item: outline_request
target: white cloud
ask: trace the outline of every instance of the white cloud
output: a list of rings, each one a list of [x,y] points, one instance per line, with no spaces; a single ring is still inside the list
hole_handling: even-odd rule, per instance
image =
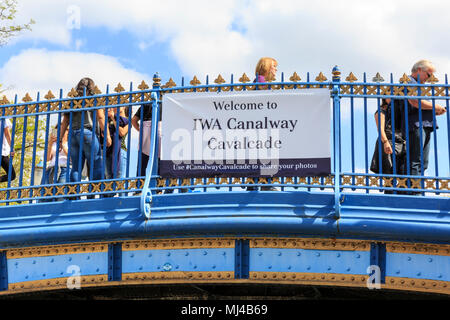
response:
[[[67,21],[73,18],[74,10],[68,12],[68,8],[74,5],[80,7],[80,28],[95,27],[105,27],[111,30],[126,30],[136,37],[136,47],[144,50],[149,43],[168,41],[174,57],[183,72],[188,76],[198,75],[201,80],[208,73],[212,78],[220,73],[226,77],[232,72],[240,76],[244,72],[251,76],[258,58],[262,56],[272,56],[278,59],[281,71],[285,71],[287,78],[296,70],[304,80],[309,70],[312,79],[321,71],[329,77],[332,67],[338,64],[344,77],[352,71],[361,80],[365,71],[369,79],[379,71],[387,81],[390,73],[394,72],[394,81],[398,80],[403,73],[408,73],[413,63],[422,58],[432,59],[437,67],[437,77],[443,80],[443,74],[450,70],[450,59],[447,54],[450,50],[450,42],[444,41],[441,34],[450,28],[450,20],[443,17],[441,13],[450,11],[450,1],[428,0],[425,11],[422,1],[414,0],[345,1],[259,0],[237,1],[200,0],[194,1],[156,0],[150,1],[128,0],[126,4],[118,0],[57,0],[21,0],[20,17],[25,20],[31,17],[37,21],[32,32],[24,34],[22,39],[42,39],[68,47],[74,42],[72,31],[67,25]]]
[[[109,89],[111,93],[120,81],[124,88],[129,88],[129,82],[133,82],[136,88],[142,80],[151,83],[151,77],[133,70],[125,68],[113,57],[92,53],[69,52],[59,51],[49,51],[42,49],[32,49],[24,51],[8,60],[0,70],[0,83],[4,83],[13,88],[4,93],[12,100],[12,95],[17,94],[20,101],[27,92],[35,100],[38,91],[43,97],[50,89],[55,96],[59,96],[59,89],[63,89],[64,98],[70,89],[76,86],[78,80],[85,76],[90,77],[94,80],[101,91],[105,93],[107,84],[114,86]]]

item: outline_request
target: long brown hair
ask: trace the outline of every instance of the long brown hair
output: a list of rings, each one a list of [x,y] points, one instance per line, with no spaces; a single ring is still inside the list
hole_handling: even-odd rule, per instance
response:
[[[95,84],[93,80],[91,78],[85,77],[80,80],[76,87],[76,90],[79,97],[84,96],[84,89],[86,89],[86,95],[89,96],[94,95],[95,93]]]

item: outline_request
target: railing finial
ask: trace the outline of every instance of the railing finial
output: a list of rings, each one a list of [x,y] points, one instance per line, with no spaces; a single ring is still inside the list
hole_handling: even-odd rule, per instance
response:
[[[158,72],[156,72],[153,77],[153,88],[156,89],[160,88],[161,80],[160,76],[159,76]]]
[[[335,66],[332,70],[332,81],[335,82],[340,82],[341,78],[341,73],[338,67],[339,66]]]

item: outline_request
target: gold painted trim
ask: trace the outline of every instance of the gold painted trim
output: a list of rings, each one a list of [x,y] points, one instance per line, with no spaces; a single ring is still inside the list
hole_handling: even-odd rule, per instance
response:
[[[348,240],[328,239],[305,239],[279,238],[264,238],[260,239],[250,239],[250,248],[275,248],[298,249],[334,250],[355,251],[369,251],[371,241]]]
[[[0,291],[0,295],[15,293],[19,293],[36,291],[49,290],[68,289],[67,284],[69,277],[60,278],[48,279],[17,283],[9,284],[7,291]],[[81,288],[90,286],[94,286],[108,282],[108,277],[105,273],[105,275],[85,276],[80,276],[80,284]]]
[[[392,242],[386,244],[386,251],[393,253],[403,253],[420,254],[424,254],[438,256],[450,256],[450,245],[440,244],[434,244],[412,243],[408,243]]]
[[[235,239],[227,238],[222,238],[218,239],[214,238],[215,239],[178,239],[150,240],[146,240],[128,241],[123,243],[122,247],[122,251],[148,250],[167,249],[184,249],[207,248],[235,248]]]
[[[368,275],[337,274],[311,273],[280,272],[249,272],[249,280],[254,281],[285,283],[289,283],[313,285],[321,285],[363,287],[367,286]]]
[[[0,200],[10,200],[10,201],[27,199],[27,198],[43,196],[50,198],[54,197],[56,195],[63,195],[70,196],[72,195],[81,196],[85,193],[96,193],[100,194],[104,191],[114,191],[118,193],[131,192],[142,189],[142,187],[145,181],[144,179],[136,178],[137,179],[110,181],[112,182],[88,182],[71,185],[56,185],[52,187],[35,186],[19,190],[9,190],[6,188],[0,189]],[[129,186],[126,186],[127,182]],[[20,190],[20,196],[18,195]],[[24,201],[30,201],[29,199]]]
[[[136,273],[122,274],[122,281],[108,281],[107,275],[85,276],[81,276],[81,281],[80,285],[81,289],[89,287],[99,287],[127,285],[158,284],[209,283],[255,283],[262,284],[267,283],[301,285],[324,286],[358,287],[360,288],[367,287],[368,275],[362,275],[333,274],[313,273],[288,273],[266,272],[250,272],[249,279],[234,279],[234,272],[152,272],[148,273]],[[450,283],[446,281],[415,279],[406,278],[386,277],[386,283],[381,285],[381,289],[434,293],[450,295]],[[10,284],[7,291],[0,291],[0,295],[6,295],[37,291],[45,291],[67,289],[67,280],[70,278],[55,278],[57,279],[42,280]]]
[[[393,178],[389,177],[379,177],[373,176],[355,175],[357,176],[343,174],[345,175],[341,175],[341,187],[346,188],[353,188],[359,186],[391,187],[394,187],[393,182]],[[439,190],[449,190],[449,179],[439,179],[419,178],[415,179],[411,178],[396,178],[396,187],[401,188],[408,188],[408,180],[410,183],[410,189],[422,189],[421,183],[423,183],[423,189],[428,190],[425,192],[439,192]],[[444,193],[443,194],[445,196],[449,196]]]
[[[51,256],[72,254],[85,253],[91,253],[108,252],[108,243],[96,243],[94,244],[85,244],[63,245],[48,246],[36,247],[31,247],[16,249],[11,249],[7,250],[7,259],[27,258],[32,257],[42,257]]]
[[[212,281],[219,280],[234,280],[234,271],[216,272],[191,272],[178,271],[174,272],[155,272],[133,273],[126,273],[122,274],[122,283],[128,283],[132,282],[137,283],[157,281],[177,281],[181,282],[200,280]]]
[[[450,295],[450,282],[446,281],[442,281],[423,279],[400,278],[396,277],[386,277],[385,283],[380,286],[385,289],[403,290],[412,291],[428,292],[435,293],[440,293]]]

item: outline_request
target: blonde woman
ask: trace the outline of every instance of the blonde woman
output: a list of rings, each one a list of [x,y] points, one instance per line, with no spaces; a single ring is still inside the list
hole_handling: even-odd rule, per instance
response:
[[[255,75],[256,77],[255,82],[262,83],[275,80],[276,76],[277,68],[278,64],[276,60],[274,58],[268,57],[262,57],[258,62],[255,69]]]
[[[254,82],[258,83],[262,83],[270,81],[274,81],[276,79],[276,75],[278,63],[274,58],[268,57],[262,57],[258,62],[255,69],[255,74],[256,78],[255,78]],[[262,186],[260,191],[279,191],[275,187],[269,186]],[[258,189],[255,187],[247,187],[247,191],[254,191]]]

